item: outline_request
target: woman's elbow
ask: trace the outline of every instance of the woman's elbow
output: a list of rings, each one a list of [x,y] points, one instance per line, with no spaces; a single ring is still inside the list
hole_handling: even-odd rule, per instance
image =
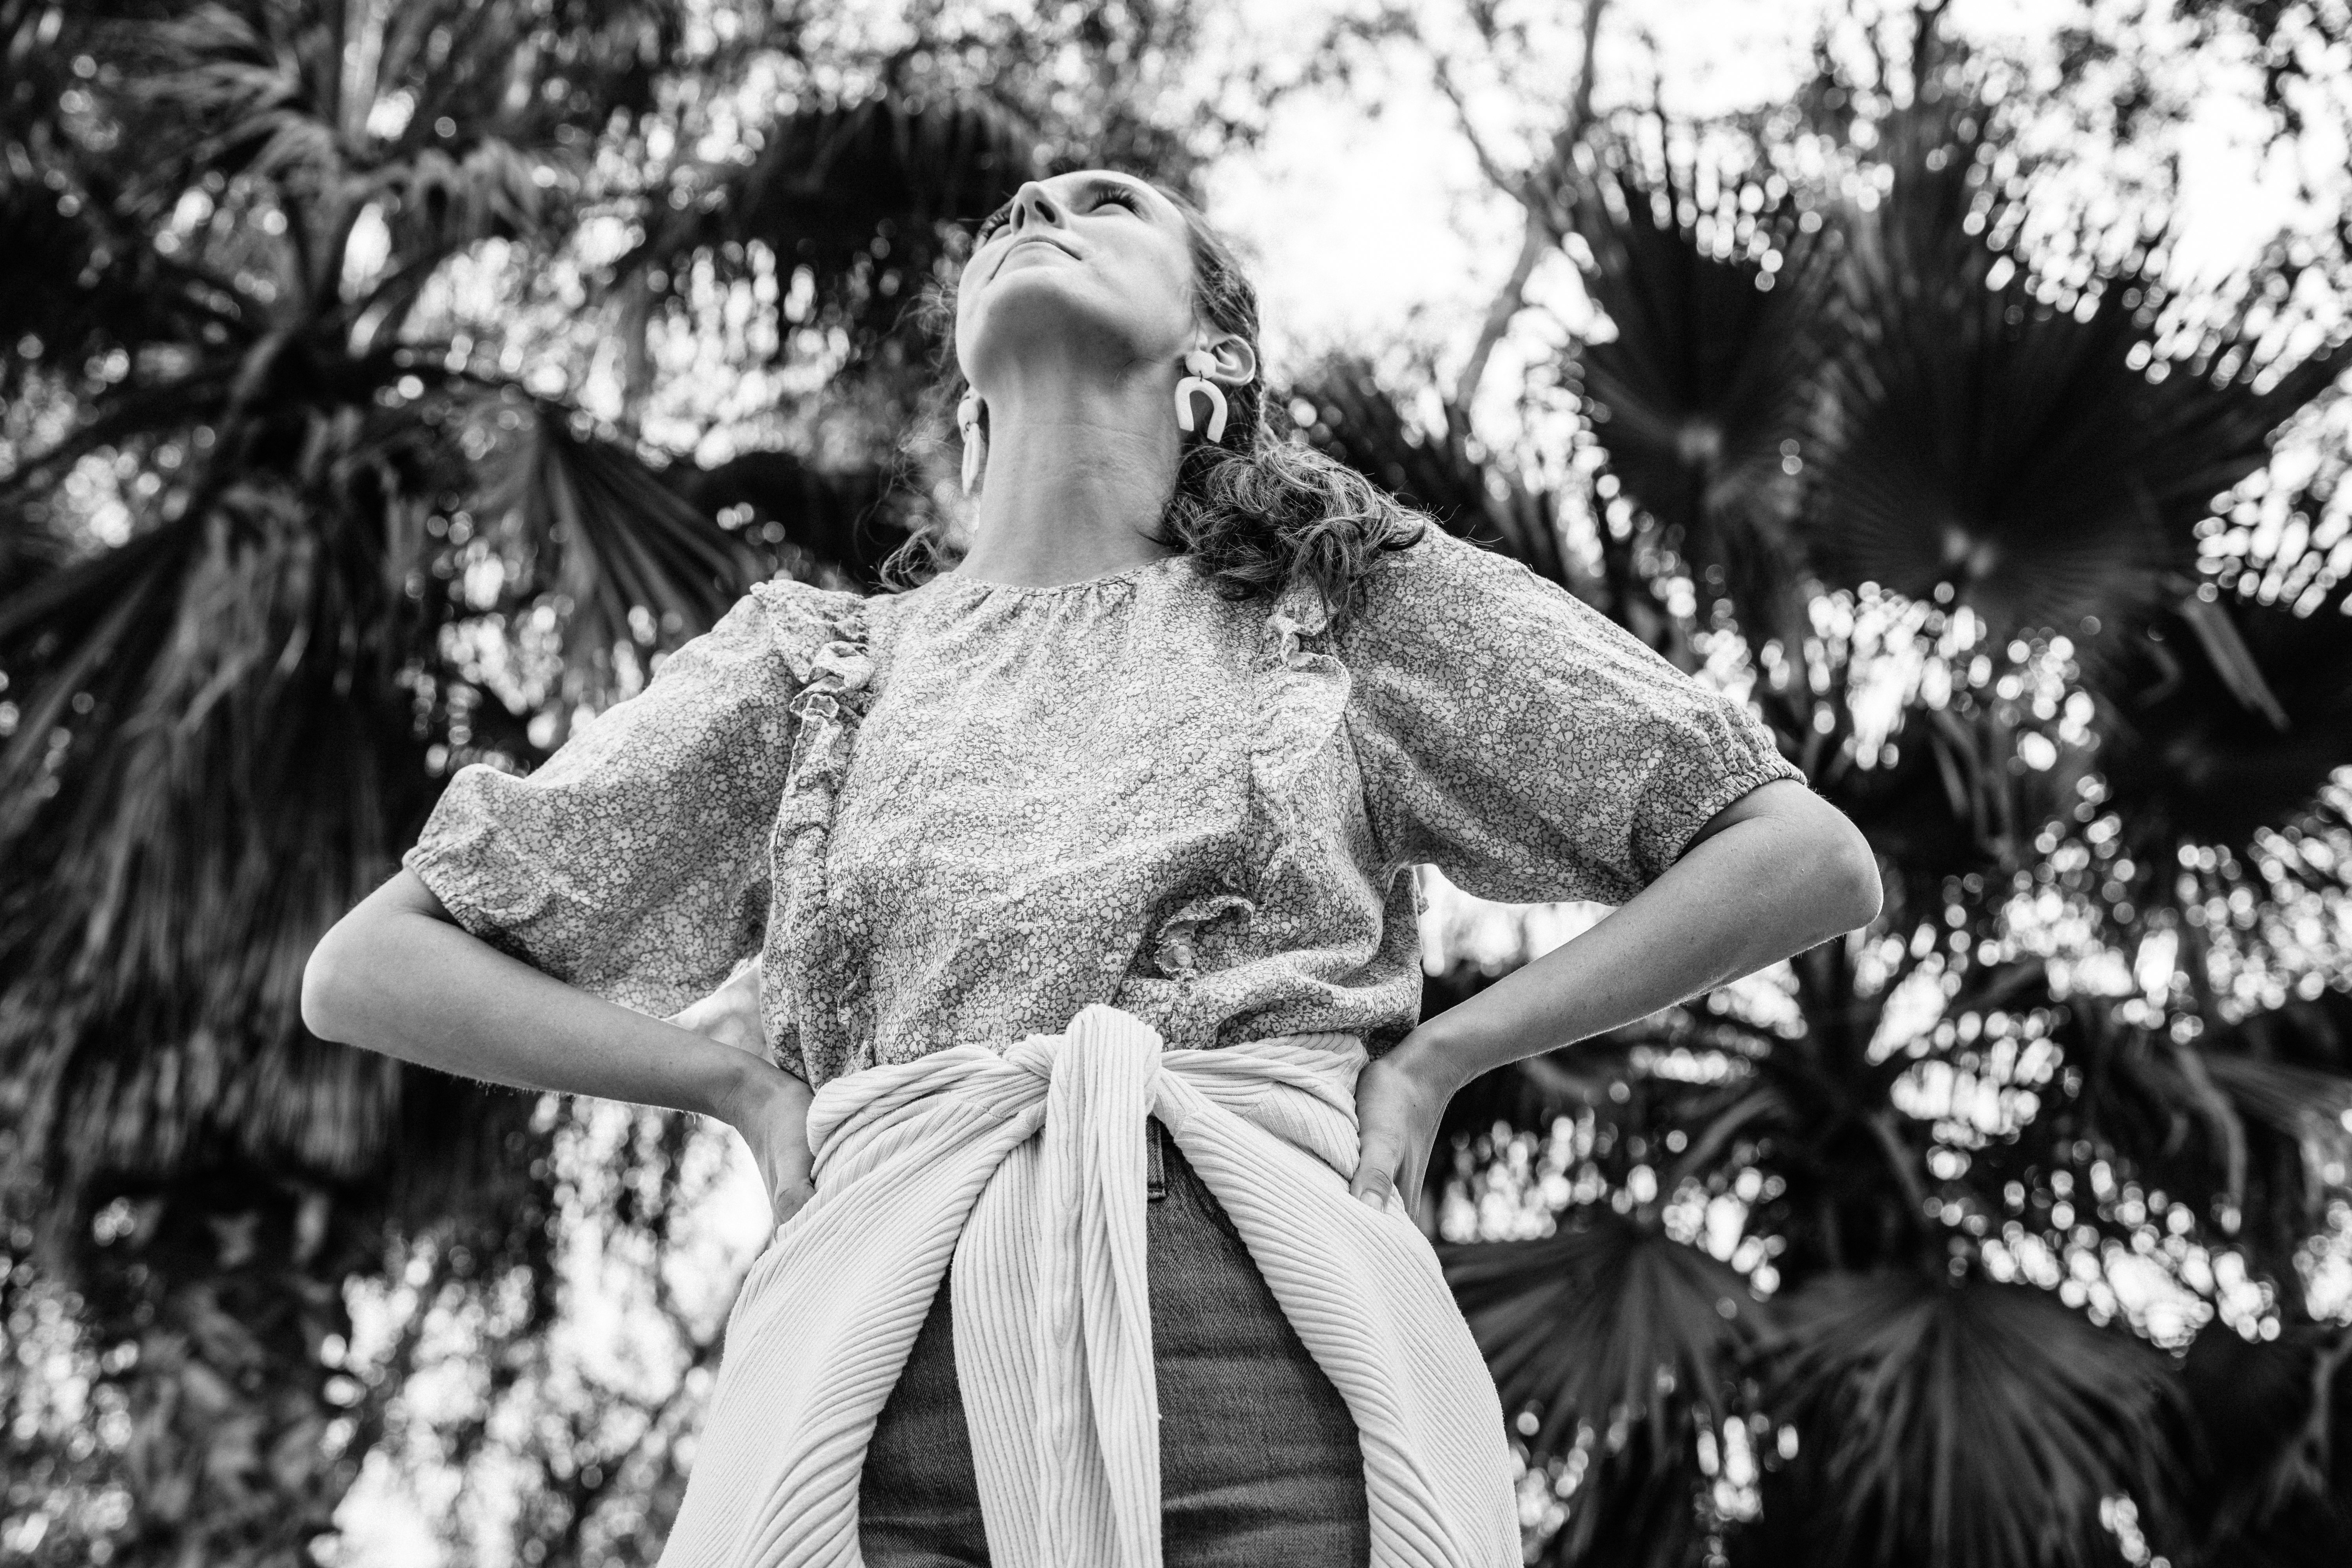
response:
[[[311,951],[302,973],[299,1008],[304,1027],[321,1039],[339,1041],[348,1038],[341,1007],[347,990],[350,940],[347,917],[325,933]]]
[[[1770,806],[1787,833],[1782,851],[1802,890],[1800,896],[1823,939],[1872,924],[1881,913],[1884,895],[1877,858],[1866,837],[1845,814],[1809,789],[1780,790]]]
[[[304,1027],[321,1039],[347,1044],[361,1044],[372,987],[366,982],[383,973],[391,949],[383,923],[391,914],[372,900],[356,906],[328,930],[314,946],[304,966],[299,1007]]]
[[[372,1022],[382,1023],[385,985],[417,968],[406,922],[418,916],[453,924],[444,906],[414,872],[404,868],[341,918],[318,942],[306,963],[300,988],[299,1011],[304,1026],[321,1039],[362,1045]]]
[[[1821,885],[1833,931],[1841,933],[1869,925],[1877,919],[1883,908],[1884,889],[1876,857],[1866,837],[1843,815],[1833,811],[1817,862]]]

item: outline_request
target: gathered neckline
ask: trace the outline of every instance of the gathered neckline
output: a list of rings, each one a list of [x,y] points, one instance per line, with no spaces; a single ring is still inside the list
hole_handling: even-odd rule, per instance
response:
[[[1192,558],[1190,552],[1177,552],[1108,574],[1057,584],[1028,584],[942,574],[929,580],[923,586],[947,591],[1018,595],[1050,595],[1072,593],[1130,581]]]

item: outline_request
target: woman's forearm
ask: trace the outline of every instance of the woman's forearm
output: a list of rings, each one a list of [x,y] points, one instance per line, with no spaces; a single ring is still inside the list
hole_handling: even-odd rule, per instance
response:
[[[1880,900],[1877,878],[1866,845],[1842,816],[1793,782],[1766,785],[1716,820],[1674,866],[1635,897],[1580,936],[1524,965],[1423,1026],[1413,1047],[1457,1083],[1496,1067],[1612,1029],[1791,955],[1874,919]]]
[[[495,950],[448,920],[428,888],[404,869],[357,907],[323,938],[306,969],[302,1004],[305,1025],[320,1036],[445,1071],[522,1089],[584,1094],[709,1114],[739,1124],[761,1102],[791,1093],[799,1081],[748,1051],[590,995]]]

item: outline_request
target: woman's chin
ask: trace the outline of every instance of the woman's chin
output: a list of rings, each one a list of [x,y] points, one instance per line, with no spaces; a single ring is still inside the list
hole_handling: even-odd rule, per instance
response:
[[[974,323],[971,345],[985,359],[992,342],[1013,346],[1015,355],[1033,352],[1039,343],[1057,339],[1133,345],[1141,325],[1136,301],[1117,298],[1078,264],[1066,257],[1062,265],[1029,263],[1003,272],[991,281],[981,314]]]

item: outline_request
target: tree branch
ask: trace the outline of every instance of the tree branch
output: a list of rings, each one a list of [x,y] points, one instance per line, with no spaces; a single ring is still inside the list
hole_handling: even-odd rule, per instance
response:
[[[1467,97],[1454,80],[1451,69],[1441,57],[1433,62],[1433,78],[1435,85],[1454,109],[1462,130],[1485,176],[1498,188],[1520,201],[1528,201],[1519,182],[1506,171],[1485,142],[1470,112]]]
[[[1510,275],[1489,306],[1479,332],[1448,403],[1465,414],[1482,381],[1491,356],[1524,303],[1525,289],[1539,259],[1555,240],[1549,226],[1537,216],[1536,207],[1529,204],[1519,254]]]
[[[1544,252],[1561,239],[1554,195],[1571,174],[1574,154],[1591,123],[1597,36],[1607,0],[1585,0],[1581,57],[1567,117],[1554,138],[1544,163],[1523,180],[1512,181],[1497,172],[1469,124],[1466,108],[1441,65],[1440,87],[1454,102],[1481,163],[1491,179],[1526,208],[1526,223],[1519,255],[1506,283],[1490,305],[1449,403],[1465,419],[1494,352],[1524,304],[1526,288]]]

